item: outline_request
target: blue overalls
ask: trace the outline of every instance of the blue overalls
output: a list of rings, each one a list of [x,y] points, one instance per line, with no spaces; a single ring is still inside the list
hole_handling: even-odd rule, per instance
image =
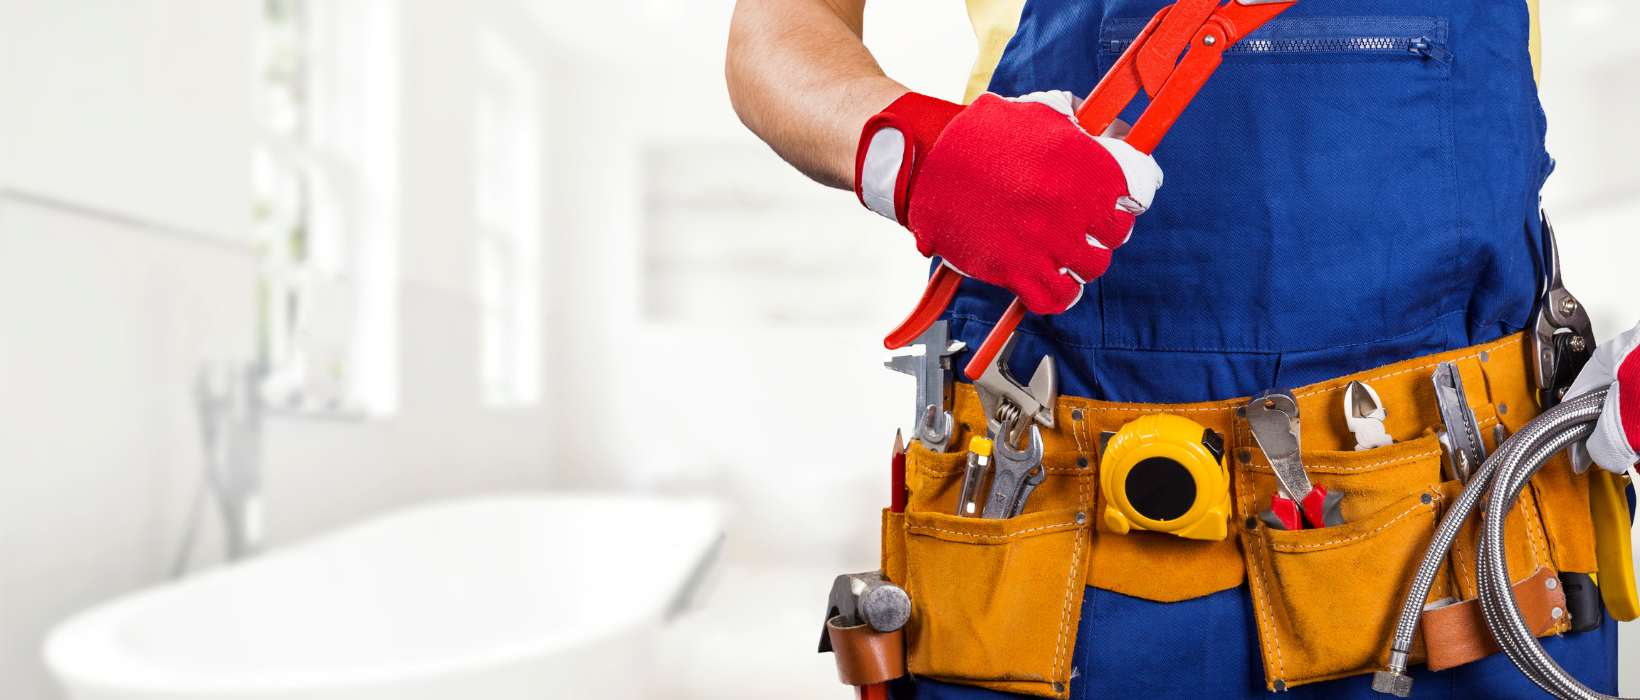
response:
[[[1302,0],[1235,48],[1154,153],[1168,180],[1105,276],[1089,284],[1081,303],[1061,316],[1026,318],[1012,362],[1015,375],[1027,378],[1044,353],[1058,358],[1063,393],[1111,401],[1182,403],[1245,397],[1268,387],[1293,387],[1496,339],[1527,327],[1542,272],[1537,192],[1554,165],[1544,149],[1545,124],[1528,51],[1530,16],[1525,0]],[[1265,695],[1251,602],[1244,586],[1177,603],[1158,603],[1088,587],[1074,657],[1070,698],[1239,698]],[[987,87],[1005,97],[1056,88],[1085,96],[1154,13],[1170,0],[1028,0]],[[1547,698],[1500,654],[1437,674],[1414,666],[1415,698]],[[1608,618],[1597,631],[1543,639],[1543,644],[1567,671],[1597,691],[1616,694],[1618,625]],[[956,336],[976,348],[1012,298],[1005,290],[968,279],[946,315]],[[995,691],[906,678],[895,683],[896,699],[1007,698]],[[1297,697],[1375,697],[1367,675],[1296,687]],[[1122,117],[1132,121],[1146,104],[1142,94]]]

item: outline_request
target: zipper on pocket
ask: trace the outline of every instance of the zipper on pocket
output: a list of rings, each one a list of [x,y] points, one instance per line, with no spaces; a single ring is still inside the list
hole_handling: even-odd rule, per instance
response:
[[[1452,55],[1424,36],[1412,40],[1408,47],[1409,51],[1434,59],[1442,63],[1449,63]]]
[[[1412,53],[1444,63],[1450,62],[1452,55],[1426,36],[1414,37],[1342,37],[1266,39],[1247,38],[1225,50],[1225,54],[1337,53]],[[1102,43],[1107,54],[1119,55],[1132,44],[1133,40],[1109,40]]]

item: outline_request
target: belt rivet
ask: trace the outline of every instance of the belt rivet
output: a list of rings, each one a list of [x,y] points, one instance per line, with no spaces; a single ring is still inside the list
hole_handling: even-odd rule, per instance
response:
[[[1508,410],[1508,407],[1506,403],[1500,402],[1498,405],[1498,414],[1507,414]]]
[[[1079,468],[1084,469],[1088,468],[1088,459],[1085,457],[1078,457],[1077,463]]]
[[[1246,529],[1251,530],[1256,530],[1258,526],[1259,522],[1256,517],[1248,517],[1245,522]]]
[[[1082,525],[1086,523],[1086,516],[1085,512],[1078,512],[1075,517],[1075,521],[1077,525]]]
[[[1489,363],[1489,353],[1486,351],[1481,351],[1479,354],[1479,358],[1480,362],[1485,363]]]
[[[1279,679],[1273,682],[1273,687],[1276,692],[1285,692],[1286,686],[1284,680]]]
[[[1551,610],[1551,616],[1555,619],[1559,619],[1563,615],[1563,611],[1560,607],[1556,607]]]
[[[1423,493],[1421,497],[1421,502],[1426,505],[1432,503],[1433,498],[1431,494],[1427,493]]]
[[[1546,587],[1551,590],[1555,589],[1557,586],[1557,580],[1551,577],[1545,581]]]
[[[1243,464],[1247,464],[1251,463],[1252,458],[1250,450],[1241,450],[1238,454],[1238,458]]]
[[[1082,409],[1073,409],[1071,414],[1072,420],[1080,422],[1084,419],[1084,415]]]
[[[1064,692],[1064,684],[1061,682],[1054,682],[1053,685],[1054,692],[1057,694]]]

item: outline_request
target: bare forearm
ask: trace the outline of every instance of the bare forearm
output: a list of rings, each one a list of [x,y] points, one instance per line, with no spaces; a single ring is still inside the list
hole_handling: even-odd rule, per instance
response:
[[[742,122],[785,160],[816,181],[834,187],[852,189],[856,146],[863,123],[908,89],[886,76],[861,41],[864,0],[737,0],[729,40],[726,73],[731,101]]]

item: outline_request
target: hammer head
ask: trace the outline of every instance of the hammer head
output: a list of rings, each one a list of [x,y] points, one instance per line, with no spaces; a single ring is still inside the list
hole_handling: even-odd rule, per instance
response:
[[[840,627],[854,627],[868,624],[875,632],[886,633],[900,629],[909,619],[911,607],[909,596],[902,588],[888,581],[880,571],[840,575],[835,579],[829,597],[825,621]],[[823,626],[819,649],[820,654],[832,651],[829,634]]]

